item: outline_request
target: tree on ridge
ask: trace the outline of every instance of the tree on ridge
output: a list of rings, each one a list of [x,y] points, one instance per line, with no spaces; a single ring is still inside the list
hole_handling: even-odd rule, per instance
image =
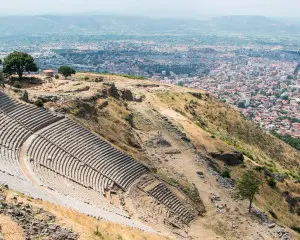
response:
[[[65,78],[66,78],[72,75],[73,74],[77,73],[76,72],[72,67],[68,66],[62,66],[58,69],[58,73],[62,74]]]
[[[32,56],[27,53],[15,51],[7,56],[8,57],[4,58],[3,65],[3,73],[10,75],[16,74],[18,75],[20,80],[22,80],[23,74],[25,72],[34,72],[38,71],[38,68]]]

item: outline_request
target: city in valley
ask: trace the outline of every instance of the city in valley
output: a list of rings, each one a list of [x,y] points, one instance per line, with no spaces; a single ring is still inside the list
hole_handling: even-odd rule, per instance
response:
[[[18,34],[14,32],[0,37],[0,57],[4,58],[8,53],[14,50],[25,50],[34,56],[41,71],[48,69],[56,71],[60,65],[69,65],[78,71],[89,72],[123,74],[155,79],[155,80],[205,90],[222,101],[226,102],[238,108],[244,116],[254,121],[267,130],[294,138],[300,138],[300,79],[299,72],[300,53],[297,48],[299,41],[294,33],[295,29],[279,25],[277,29],[273,29],[276,21],[269,23],[269,19],[261,17],[245,17],[239,16],[221,20],[233,25],[233,29],[237,25],[236,20],[247,22],[263,21],[261,29],[255,26],[247,32],[246,27],[241,24],[240,28],[245,27],[243,31],[223,29],[207,30],[205,25],[196,28],[192,25],[200,22],[187,21],[182,20],[180,27],[177,21],[165,20],[167,23],[157,26],[156,21],[141,17],[112,17],[105,21],[106,29],[102,26],[100,35],[91,32],[88,36],[84,34],[86,30],[79,29],[75,32],[64,33],[65,29],[53,30],[42,35],[38,28],[34,36],[26,34],[26,27],[22,28],[23,32]],[[137,27],[130,21],[146,22],[143,29]],[[116,29],[112,21],[119,23]],[[76,17],[68,17],[72,20],[77,21]],[[202,28],[210,33],[203,34]],[[281,35],[276,35],[278,31],[283,31]],[[267,22],[271,26],[263,26]],[[127,34],[119,34],[120,31]],[[176,34],[179,30],[181,35]]]

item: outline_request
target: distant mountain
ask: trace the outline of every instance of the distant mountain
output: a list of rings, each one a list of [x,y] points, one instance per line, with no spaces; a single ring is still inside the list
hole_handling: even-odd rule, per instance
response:
[[[158,34],[201,34],[225,32],[231,33],[254,34],[277,34],[288,33],[286,34],[298,33],[300,29],[300,23],[292,24],[287,23],[279,19],[275,19],[259,16],[231,16],[212,18],[208,20],[180,19],[163,19],[143,17],[125,16],[97,15],[73,15],[65,16],[44,15],[40,16],[12,16],[0,18],[0,35],[47,34],[61,34],[65,33],[72,34]]]
[[[274,19],[262,16],[240,16],[229,16],[219,17],[211,19],[210,23],[218,29],[222,31],[237,33],[259,34],[263,33],[267,34],[290,33],[295,33],[300,30],[300,23],[292,25],[284,21],[278,19]]]

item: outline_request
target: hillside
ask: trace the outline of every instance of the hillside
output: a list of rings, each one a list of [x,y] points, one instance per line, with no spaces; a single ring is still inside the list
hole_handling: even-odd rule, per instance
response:
[[[122,191],[114,189],[107,192],[105,197],[95,200],[96,193],[89,192],[90,196],[83,196],[87,191],[84,186],[72,185],[68,191],[57,184],[50,185],[51,180],[42,175],[37,164],[32,168],[42,180],[44,186],[51,186],[52,191],[84,201],[88,201],[94,206],[100,208],[104,206],[112,212],[122,208],[122,215],[129,216],[132,221],[138,221],[156,231],[175,239],[300,239],[299,235],[295,230],[300,227],[300,185],[300,152],[292,148],[246,119],[236,110],[201,91],[146,80],[132,79],[119,76],[100,75],[88,73],[78,73],[71,79],[43,79],[35,83],[24,80],[21,90],[11,90],[8,81],[4,92],[13,98],[18,100],[25,90],[29,93],[29,102],[34,102],[38,99],[44,102],[45,108],[63,115],[88,129],[93,133],[136,161],[149,169],[149,179],[136,178],[129,188]],[[184,205],[185,209],[191,213],[200,213],[188,225],[166,213],[167,208],[145,195],[153,186],[157,186],[163,182]],[[234,197],[234,182],[245,169],[254,169],[264,182],[255,201],[255,211],[251,215],[247,211],[247,202]],[[221,176],[224,171],[230,172],[232,180]],[[276,187],[271,187],[268,183],[270,179],[276,180]],[[39,142],[31,147],[39,149]],[[125,234],[122,239],[133,239]],[[47,129],[37,133],[46,134]],[[61,178],[61,185],[66,181]],[[85,146],[78,145],[79,150]]]
[[[288,24],[289,19],[276,19],[259,16],[235,16],[217,17],[205,20],[187,19],[171,19],[167,18],[163,19],[135,16],[123,16],[88,14],[79,14],[77,15],[49,15],[27,16],[9,16],[0,18],[0,36],[18,35],[47,34],[65,34],[70,35],[74,34],[78,35],[85,34],[117,34],[124,33],[128,35],[143,34],[149,35],[150,34],[171,34],[178,35],[178,31],[182,35],[191,33],[195,34],[203,34],[203,32],[217,34],[223,32],[234,34],[244,34],[249,35],[253,34],[260,35],[270,34],[274,35],[279,34],[297,34],[299,30],[300,26],[298,22],[293,22],[293,24]]]

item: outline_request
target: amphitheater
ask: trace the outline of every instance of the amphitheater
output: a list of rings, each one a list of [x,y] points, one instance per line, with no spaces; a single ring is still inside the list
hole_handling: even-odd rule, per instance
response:
[[[103,204],[103,209],[93,208],[98,202],[112,192],[119,191],[125,193],[135,186],[142,190],[150,197],[169,210],[169,214],[174,215],[184,223],[188,224],[197,216],[197,211],[186,206],[171,189],[168,185],[151,174],[149,169],[107,142],[65,116],[14,100],[0,90],[0,179],[2,183],[7,179],[11,179],[9,182],[20,191],[26,192],[36,197],[70,206],[88,214],[147,230],[152,230],[140,222],[132,221],[118,206],[116,211],[106,210],[111,208]]]

